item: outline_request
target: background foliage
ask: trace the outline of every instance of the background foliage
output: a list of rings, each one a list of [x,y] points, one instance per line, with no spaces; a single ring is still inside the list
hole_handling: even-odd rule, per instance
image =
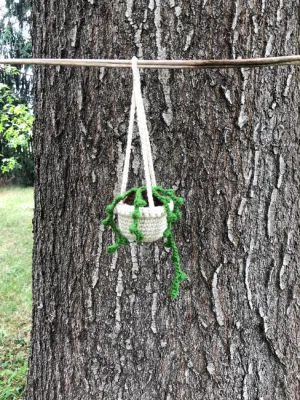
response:
[[[33,117],[31,112],[32,96],[32,76],[30,67],[19,66],[12,68],[0,67],[0,183],[4,181],[12,181],[19,184],[28,185],[33,185],[33,157],[31,145],[31,141]],[[31,57],[30,22],[31,18],[30,7],[29,0],[6,0],[5,7],[1,7],[0,38],[0,53],[3,58],[26,58]]]
[[[0,83],[0,156],[1,162],[0,169],[2,174],[9,173],[13,173],[17,182],[30,185],[33,183],[33,162],[31,142],[32,140],[32,132],[33,116],[31,111],[27,105],[21,102],[8,85]]]
[[[0,31],[0,53],[3,58],[31,58],[32,50],[30,34],[30,24],[31,20],[30,3],[28,0],[21,0],[17,1],[13,0],[6,0],[5,4],[6,6],[1,8]],[[32,81],[31,66],[16,66],[20,73],[13,75],[7,72],[6,68],[0,68],[0,82],[4,83],[15,90],[21,101],[30,103],[32,94]]]

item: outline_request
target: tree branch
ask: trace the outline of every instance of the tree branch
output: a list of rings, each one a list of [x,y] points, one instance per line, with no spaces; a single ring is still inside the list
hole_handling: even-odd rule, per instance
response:
[[[188,69],[237,68],[258,67],[275,66],[296,65],[300,64],[300,55],[292,55],[290,56],[286,56],[263,58],[241,59],[208,60],[138,60],[138,67],[146,69]],[[15,65],[19,64],[28,65],[51,65],[74,66],[107,67],[118,68],[130,68],[132,63],[131,60],[80,59],[1,59],[0,63],[3,64]]]

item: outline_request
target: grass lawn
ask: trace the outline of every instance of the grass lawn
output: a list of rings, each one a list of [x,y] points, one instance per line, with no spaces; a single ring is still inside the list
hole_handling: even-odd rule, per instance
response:
[[[32,249],[33,188],[9,187],[0,187],[0,305],[0,400],[20,399],[23,392],[27,368],[27,362],[31,317],[31,271]]]

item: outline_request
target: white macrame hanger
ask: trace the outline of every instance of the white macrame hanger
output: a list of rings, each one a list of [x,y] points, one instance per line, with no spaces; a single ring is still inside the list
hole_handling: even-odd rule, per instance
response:
[[[139,71],[137,65],[137,58],[133,57],[132,61],[133,83],[133,88],[130,112],[130,117],[129,122],[127,144],[123,174],[121,189],[121,194],[124,194],[126,190],[128,178],[131,147],[132,141],[135,110],[137,111],[137,118],[138,128],[140,136],[145,175],[147,194],[150,209],[151,208],[155,208],[152,193],[152,187],[156,185],[156,181],[151,150],[149,135],[141,90],[140,77]]]

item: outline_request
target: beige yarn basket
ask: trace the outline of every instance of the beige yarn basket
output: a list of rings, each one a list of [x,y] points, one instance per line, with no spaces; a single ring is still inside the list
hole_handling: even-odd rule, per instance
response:
[[[167,227],[167,217],[166,212],[164,206],[155,206],[154,208],[146,207],[139,208],[140,214],[140,219],[138,220],[138,224],[139,230],[143,233],[144,237],[142,242],[153,242],[163,237],[163,234]],[[122,234],[129,240],[136,240],[135,236],[130,233],[129,228],[133,221],[132,214],[134,210],[134,205],[128,205],[123,203],[119,203],[116,208],[116,210],[118,217],[118,225],[120,229]],[[172,201],[170,204],[170,208],[173,212],[174,205]]]

